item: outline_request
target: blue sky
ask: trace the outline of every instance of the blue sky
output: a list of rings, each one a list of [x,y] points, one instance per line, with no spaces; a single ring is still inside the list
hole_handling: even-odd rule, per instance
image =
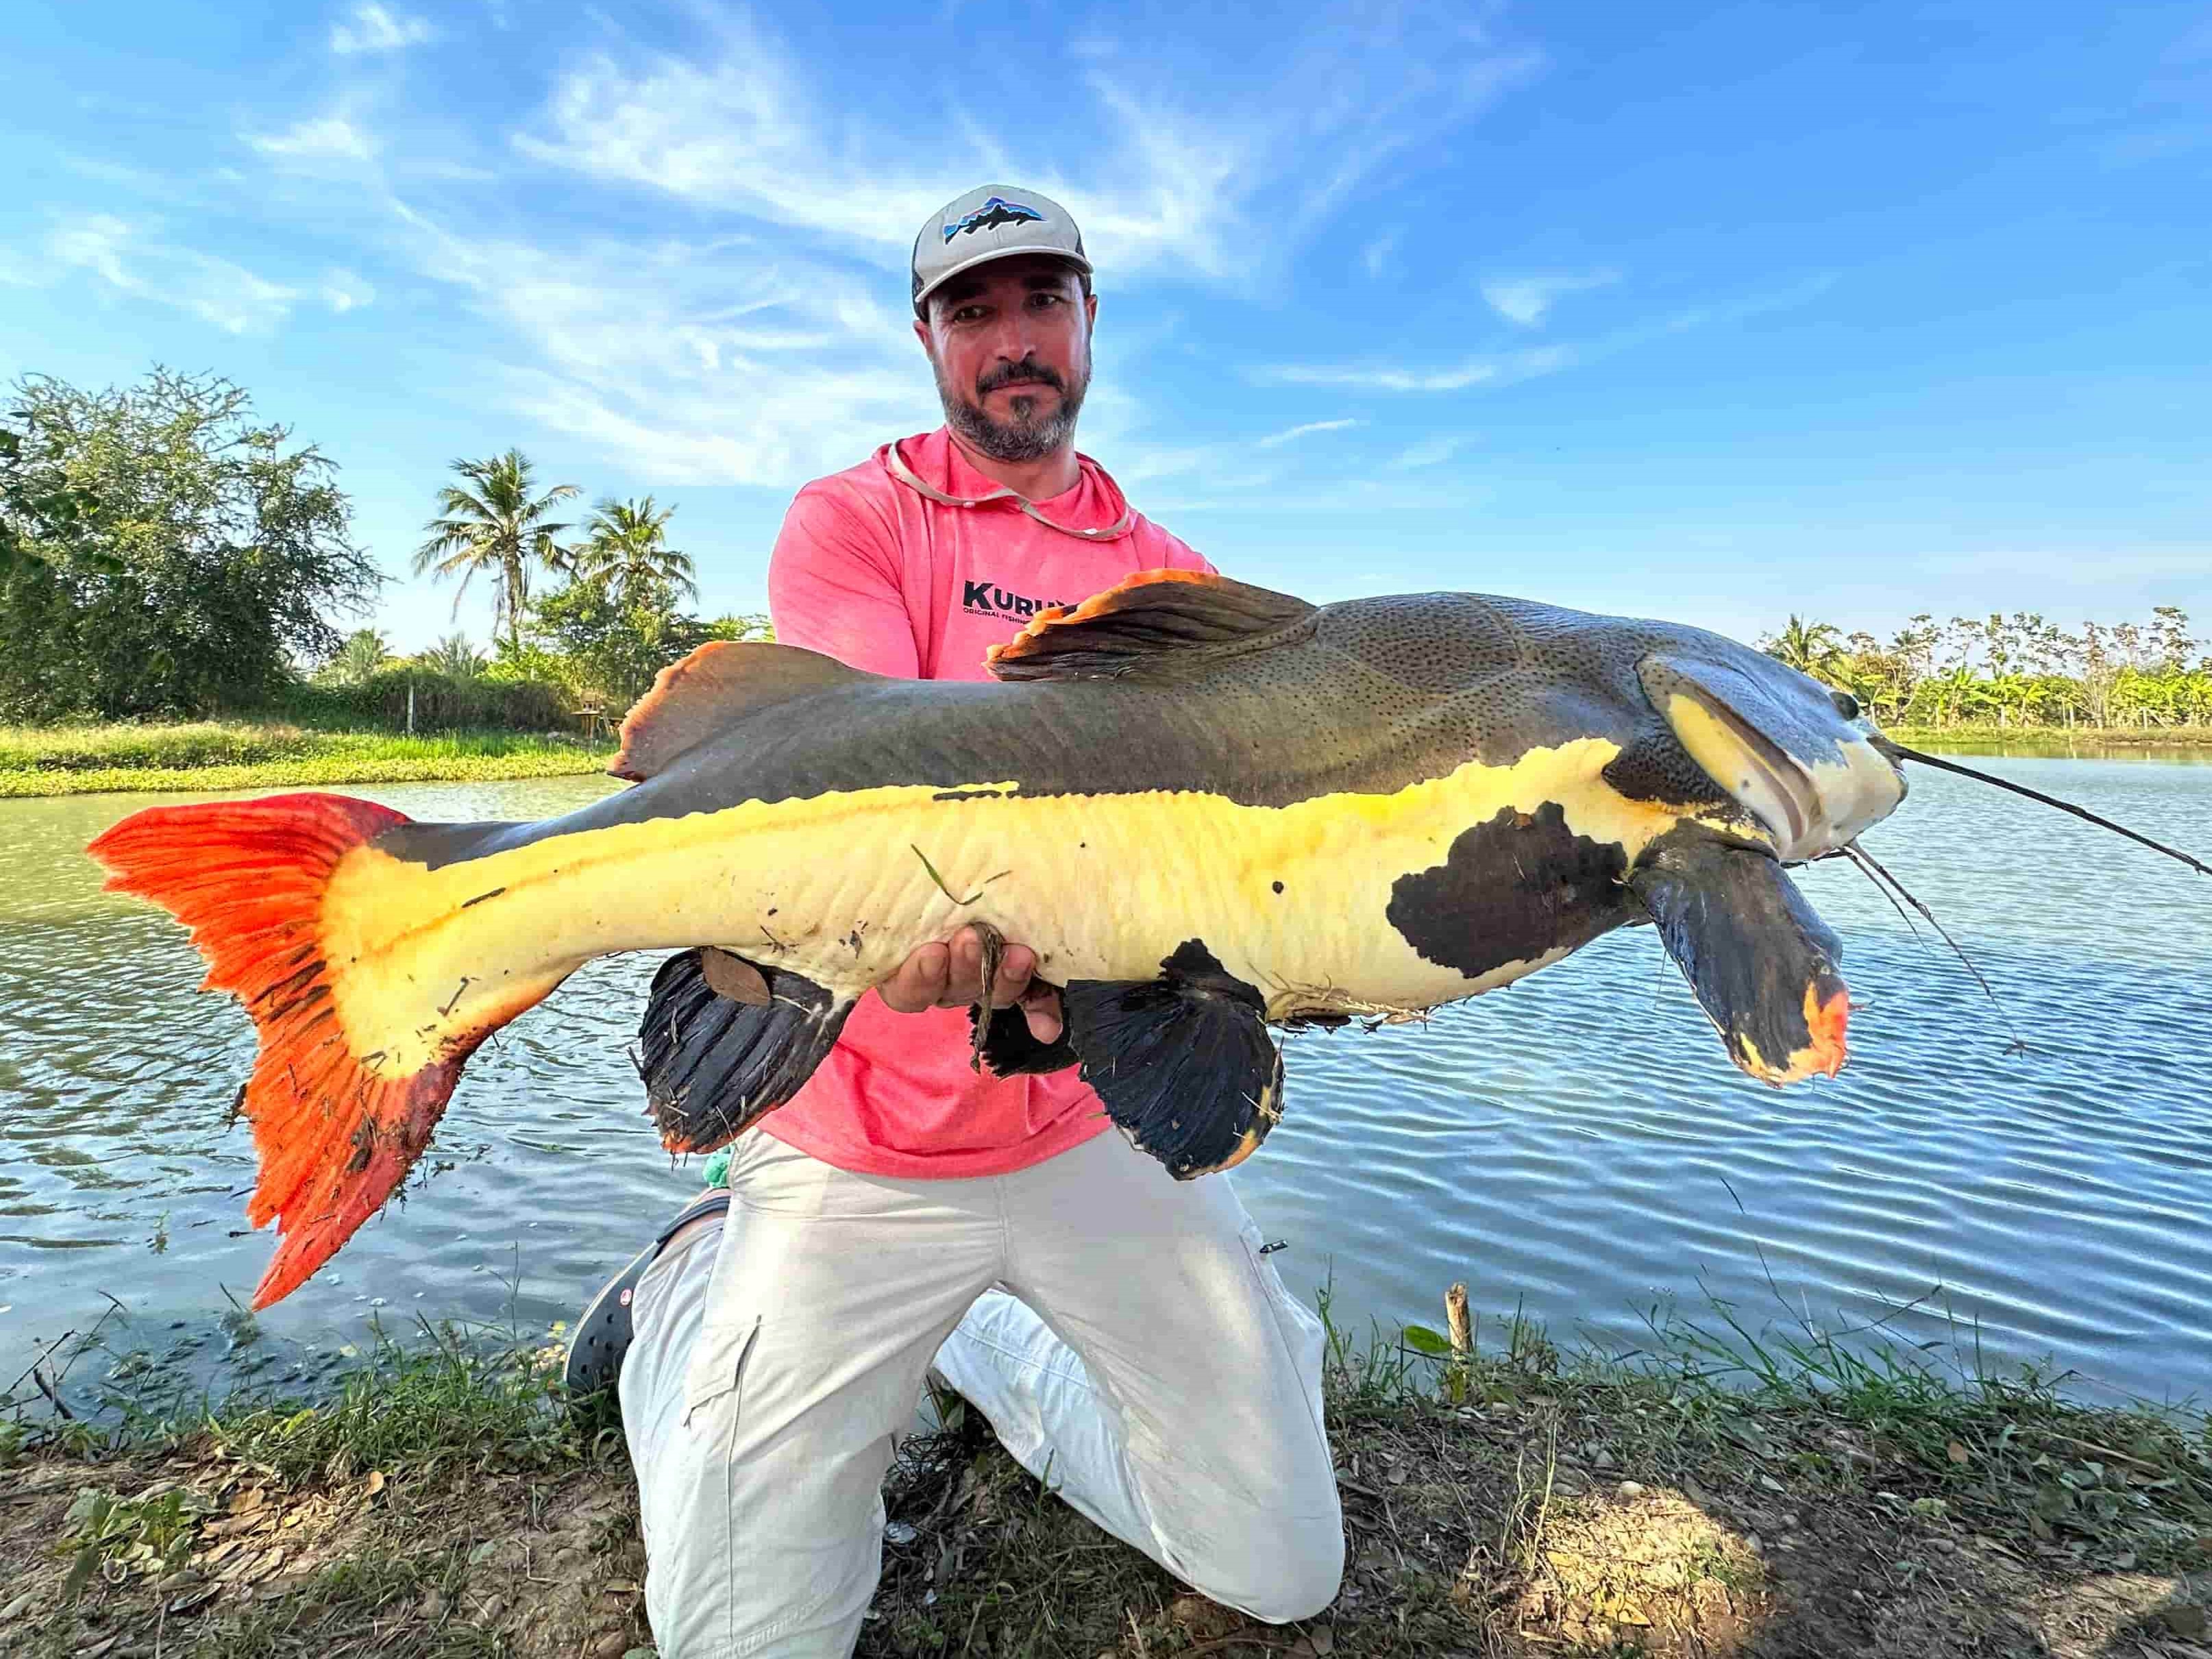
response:
[[[1883,629],[1914,612],[2026,608],[2113,619],[2172,602],[2212,615],[2212,5],[2071,3],[1288,8],[1012,6],[582,8],[520,0],[264,4],[12,0],[0,36],[0,369],[105,385],[163,362],[227,374],[343,465],[362,539],[393,577],[375,620],[410,648],[447,629],[450,593],[403,578],[446,463],[520,444],[549,479],[679,502],[673,539],[699,561],[707,610],[758,607],[773,532],[794,487],[939,418],[908,318],[904,258],[916,225],[943,200],[987,180],[1045,189],[1075,211],[1099,265],[1098,374],[1080,437],[1144,508],[1235,574],[1317,598],[1438,586],[1504,592],[1757,633],[1793,609]],[[481,641],[488,607],[472,594],[459,622]]]

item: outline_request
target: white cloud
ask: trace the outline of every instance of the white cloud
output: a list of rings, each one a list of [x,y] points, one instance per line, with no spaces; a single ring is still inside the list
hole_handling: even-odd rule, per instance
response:
[[[229,260],[161,241],[155,225],[135,224],[113,215],[93,213],[66,216],[39,242],[33,260],[12,259],[0,268],[0,277],[21,285],[47,287],[70,272],[88,272],[119,295],[172,307],[234,335],[268,331],[286,319],[297,290],[273,283]]]
[[[329,40],[330,50],[342,55],[400,50],[433,40],[436,32],[427,20],[417,16],[397,15],[373,0],[353,8],[349,21],[333,23]]]
[[[289,161],[312,163],[328,161],[363,161],[372,159],[377,151],[374,142],[346,118],[335,114],[301,120],[281,132],[243,135],[246,143],[263,155]]]
[[[1485,300],[1499,315],[1521,326],[1539,325],[1554,302],[1563,295],[1604,287],[1619,281],[1619,273],[1608,269],[1580,273],[1540,273],[1486,280],[1480,289]]]
[[[1352,428],[1363,424],[1358,420],[1349,418],[1335,419],[1303,423],[1262,437],[1256,441],[1256,447],[1261,448],[1277,447],[1309,434]]]
[[[1318,20],[1308,36],[1251,67],[1242,97],[1173,99],[1173,68],[1148,60],[1142,77],[1097,58],[1079,82],[1096,107],[1078,116],[1083,143],[1056,144],[1048,132],[1014,127],[1001,139],[969,118],[932,133],[927,143],[842,112],[853,100],[815,95],[805,69],[780,40],[746,18],[726,23],[720,50],[682,56],[597,51],[564,74],[535,125],[514,139],[520,152],[548,165],[659,191],[691,203],[808,231],[829,244],[896,268],[904,261],[916,228],[959,181],[1012,179],[1061,200],[1077,217],[1107,282],[1146,270],[1182,270],[1214,280],[1254,280],[1402,153],[1419,149],[1537,69],[1534,53],[1498,49],[1443,12],[1371,24],[1349,15]],[[1082,156],[1073,173],[1034,159],[1049,154]]]
[[[1367,244],[1361,254],[1363,264],[1370,278],[1380,278],[1389,266],[1403,233],[1400,228],[1394,228]]]
[[[472,309],[499,325],[501,362],[485,366],[483,380],[498,401],[657,483],[784,486],[859,462],[884,439],[936,425],[939,416],[929,374],[903,318],[883,305],[880,278],[834,267],[749,238],[712,240],[592,239],[554,252],[523,240],[453,235],[417,210],[398,210],[424,274],[460,289]]]
[[[374,289],[364,280],[350,270],[342,268],[332,268],[325,274],[319,289],[319,295],[332,313],[342,314],[371,304],[375,297]]]
[[[1474,439],[1465,434],[1438,434],[1416,442],[1403,450],[1386,464],[1395,471],[1413,471],[1438,465],[1449,459]]]
[[[1255,371],[1251,378],[1258,383],[1323,386],[1396,392],[1446,392],[1480,386],[1501,386],[1569,368],[1582,360],[1580,350],[1569,346],[1553,346],[1467,360],[1447,368],[1415,369],[1372,365],[1276,365]]]

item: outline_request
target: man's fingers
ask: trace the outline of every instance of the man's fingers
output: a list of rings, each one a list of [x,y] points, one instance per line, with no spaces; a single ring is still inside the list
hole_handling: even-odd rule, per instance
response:
[[[1057,989],[1048,984],[1034,981],[1021,995],[1019,1004],[1031,1035],[1038,1042],[1049,1044],[1060,1039],[1064,1028],[1064,1018],[1060,997]]]
[[[995,1009],[1013,1006],[1023,1001],[1036,965],[1036,953],[1028,946],[1010,944],[1003,952],[990,991],[990,1006]]]
[[[893,1011],[910,1014],[939,1005],[945,998],[951,957],[950,948],[940,942],[924,945],[911,953],[894,975],[878,987],[878,998]]]

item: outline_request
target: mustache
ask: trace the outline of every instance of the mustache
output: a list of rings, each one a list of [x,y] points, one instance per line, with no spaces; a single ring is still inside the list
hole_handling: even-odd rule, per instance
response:
[[[975,384],[976,395],[980,398],[1002,387],[1024,383],[1038,383],[1065,393],[1066,385],[1058,372],[1030,356],[1015,363],[999,363],[979,376]]]

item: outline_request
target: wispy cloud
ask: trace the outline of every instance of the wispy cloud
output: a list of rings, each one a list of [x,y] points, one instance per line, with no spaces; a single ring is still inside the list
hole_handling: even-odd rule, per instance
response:
[[[333,23],[329,38],[330,50],[340,55],[397,51],[432,40],[437,33],[426,18],[396,14],[374,0],[355,6],[347,21]]]
[[[332,114],[303,119],[278,132],[242,134],[245,142],[261,155],[289,161],[313,163],[333,161],[365,161],[374,157],[378,149],[374,141],[346,117]]]
[[[1539,273],[1484,280],[1480,291],[1491,307],[1506,319],[1521,326],[1536,326],[1562,295],[1606,287],[1619,280],[1619,273],[1610,269],[1577,273]]]
[[[262,277],[234,262],[163,241],[157,225],[135,223],[110,214],[68,215],[38,241],[33,258],[0,260],[0,279],[22,286],[47,287],[73,273],[89,273],[114,293],[181,310],[231,334],[267,331],[285,319],[298,291]]]
[[[1557,345],[1467,359],[1448,367],[1420,368],[1379,365],[1285,364],[1256,369],[1250,377],[1258,384],[1321,386],[1391,392],[1449,392],[1480,386],[1500,386],[1571,367],[1581,359],[1577,348]]]
[[[784,42],[749,18],[726,22],[716,52],[681,55],[599,49],[564,73],[538,119],[514,139],[519,152],[543,163],[815,234],[887,265],[904,259],[917,224],[946,197],[946,179],[1015,178],[1064,202],[1081,222],[1096,258],[1119,278],[1152,270],[1219,279],[1246,277],[1302,240],[1387,164],[1440,136],[1540,67],[1534,52],[1498,46],[1449,15],[1413,12],[1384,27],[1324,17],[1308,37],[1255,66],[1242,100],[1176,103],[1158,64],[1132,76],[1112,42],[1095,41],[1079,85],[1094,106],[1079,151],[1029,132],[1009,136],[1032,155],[1083,153],[1079,172],[1013,155],[1015,145],[969,124],[955,124],[921,150],[906,136],[835,110]]]
[[[1362,264],[1370,278],[1379,278],[1389,266],[1402,234],[1401,229],[1395,228],[1366,243],[1361,255]]]
[[[1474,440],[1468,434],[1438,434],[1415,442],[1392,457],[1386,465],[1395,471],[1414,471],[1438,465],[1449,459]]]
[[[341,314],[372,304],[375,297],[374,289],[356,273],[343,268],[332,268],[325,274],[318,290],[319,296],[332,313]]]
[[[1265,449],[1279,447],[1310,434],[1353,428],[1363,423],[1351,417],[1303,423],[1257,439],[1255,447]]]

